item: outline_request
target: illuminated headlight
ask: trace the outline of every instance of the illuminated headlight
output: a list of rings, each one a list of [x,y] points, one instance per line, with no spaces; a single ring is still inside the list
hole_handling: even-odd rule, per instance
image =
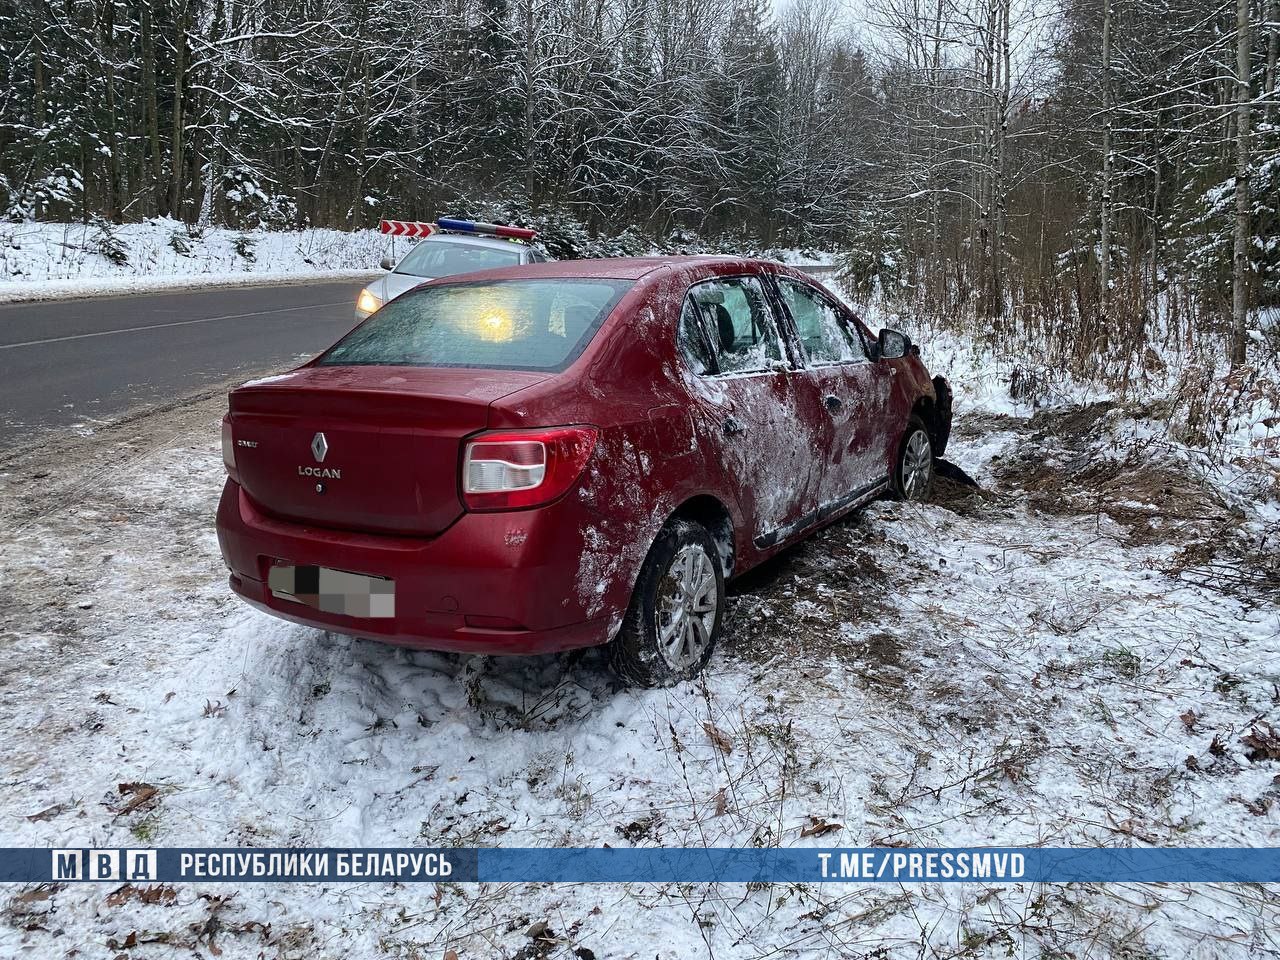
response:
[[[361,291],[358,297],[356,308],[359,311],[370,314],[375,313],[381,306],[383,301],[366,288]]]

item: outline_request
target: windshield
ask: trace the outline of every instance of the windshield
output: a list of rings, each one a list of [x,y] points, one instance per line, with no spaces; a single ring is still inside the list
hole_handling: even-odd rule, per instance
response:
[[[520,261],[520,250],[516,248],[508,250],[463,243],[441,242],[421,242],[409,252],[395,268],[393,272],[431,278],[436,278],[489,269],[517,265]]]
[[[319,365],[400,365],[492,368],[559,371],[575,360],[632,282],[596,279],[524,279],[501,281],[459,282],[421,288],[390,302],[317,359]]]

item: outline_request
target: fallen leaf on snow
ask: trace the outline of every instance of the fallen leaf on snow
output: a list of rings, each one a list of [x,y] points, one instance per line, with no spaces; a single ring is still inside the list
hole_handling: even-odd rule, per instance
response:
[[[1246,748],[1246,756],[1249,760],[1254,762],[1262,760],[1280,760],[1280,732],[1268,722],[1260,722],[1252,727],[1251,733],[1241,738],[1241,742]]]
[[[11,901],[12,904],[26,904],[47,901],[55,893],[61,889],[61,885],[43,885],[34,889],[22,892],[14,896]]]
[[[635,843],[647,837],[655,838],[657,829],[662,823],[662,816],[655,810],[651,809],[649,816],[637,819],[623,827],[615,827],[615,831],[626,840]]]
[[[718,817],[724,815],[727,811],[727,799],[725,790],[723,787],[713,796],[714,812],[714,816]]]
[[[49,821],[71,808],[74,805],[70,803],[59,803],[26,817],[29,821],[34,822]]]
[[[1235,802],[1241,804],[1247,809],[1249,813],[1256,817],[1265,816],[1269,811],[1271,807],[1271,800],[1266,797],[1261,797],[1253,801],[1248,800],[1240,796],[1232,796],[1228,797],[1228,802]]]
[[[892,838],[882,839],[873,837],[867,846],[874,847],[900,848],[911,847],[911,840],[899,838]]]
[[[733,744],[730,738],[710,721],[706,721],[703,725],[704,730],[715,746],[723,753],[727,755],[732,753],[733,749]]]
[[[137,782],[127,782],[118,784],[118,790],[121,795],[129,795],[133,797],[122,807],[116,811],[118,816],[127,815],[152,800],[158,794],[158,787],[150,784]]]
[[[1157,845],[1161,842],[1149,833],[1143,831],[1141,823],[1135,819],[1131,818],[1118,822],[1108,816],[1112,824],[1110,828],[1115,832],[1136,838],[1153,845]]]
[[[133,900],[145,904],[173,904],[176,899],[176,891],[173,887],[159,884],[154,886],[138,887],[128,883],[106,896],[105,902],[107,906],[116,907],[121,906]]]
[[[1190,733],[1195,733],[1195,729],[1199,718],[1193,709],[1189,709],[1179,716],[1189,734]]]
[[[840,823],[826,821],[818,817],[810,816],[810,824],[801,830],[800,837],[820,837],[843,829],[843,825]]]

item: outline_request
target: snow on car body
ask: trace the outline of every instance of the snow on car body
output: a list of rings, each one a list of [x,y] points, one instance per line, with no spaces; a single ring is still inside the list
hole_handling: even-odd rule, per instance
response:
[[[385,307],[320,357],[282,377],[233,390],[222,441],[229,474],[217,518],[219,540],[235,592],[278,617],[413,647],[495,653],[535,653],[609,643],[619,672],[640,683],[662,683],[697,672],[711,654],[724,612],[724,582],[886,490],[922,497],[950,430],[950,391],[941,377],[932,381],[907,337],[888,330],[877,339],[817,282],[781,264],[729,258],[685,257],[578,261],[517,266],[428,283]]]

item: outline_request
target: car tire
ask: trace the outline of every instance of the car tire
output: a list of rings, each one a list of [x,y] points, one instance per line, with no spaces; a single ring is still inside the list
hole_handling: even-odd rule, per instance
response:
[[[610,661],[616,673],[630,684],[643,687],[667,686],[698,675],[708,661],[718,640],[725,607],[725,586],[720,552],[707,529],[694,521],[675,519],[663,528],[645,558],[624,621],[610,644]]]
[[[934,463],[932,441],[927,427],[920,417],[912,415],[900,441],[890,482],[893,495],[899,500],[927,501],[931,495],[934,477]]]

